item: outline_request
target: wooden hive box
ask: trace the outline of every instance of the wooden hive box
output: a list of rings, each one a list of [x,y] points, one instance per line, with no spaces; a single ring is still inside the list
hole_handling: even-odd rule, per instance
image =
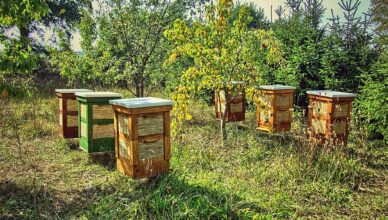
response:
[[[110,100],[114,110],[115,126],[115,151],[117,162],[117,169],[121,172],[135,179],[155,176],[169,171],[170,147],[170,113],[173,103],[171,100],[149,97],[139,98],[116,100]]]
[[[109,92],[85,92],[81,93],[75,93],[79,104],[79,109],[78,120],[80,141],[79,142],[80,148],[89,153],[100,152],[114,151],[114,128],[113,124],[114,122],[113,118],[114,116],[112,108],[108,101],[115,99],[121,99],[122,95],[117,93]]]
[[[259,130],[268,131],[268,132],[289,131],[291,128],[292,120],[293,98],[293,94],[296,87],[281,85],[265,85],[258,88],[260,88],[258,96],[257,111],[256,115],[257,117],[257,125]]]
[[[222,116],[222,112],[225,111],[226,106],[228,105],[228,110],[226,113],[226,121],[228,122],[243,121],[245,120],[245,93],[243,89],[237,92],[232,92],[232,90],[224,89],[226,90],[221,90],[215,91],[215,110],[216,118],[220,120]],[[243,85],[245,83],[243,82],[237,81],[233,81],[232,83],[235,87],[239,87],[239,85]],[[228,104],[227,100],[230,100]]]
[[[310,137],[319,144],[323,144],[328,141],[333,141],[332,143],[336,145],[339,144],[347,144],[349,129],[350,114],[352,107],[352,102],[356,95],[352,93],[348,93],[328,90],[311,90],[307,92],[309,101],[308,112],[308,122],[310,133]]]
[[[58,101],[58,111],[59,127],[60,129],[59,134],[64,138],[78,138],[78,106],[75,94],[77,92],[91,92],[91,90],[85,89],[57,89],[55,90]]]

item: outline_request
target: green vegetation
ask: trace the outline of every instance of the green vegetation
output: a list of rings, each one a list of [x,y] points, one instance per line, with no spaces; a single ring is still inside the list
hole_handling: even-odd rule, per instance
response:
[[[366,141],[363,134],[353,129],[348,149],[321,149],[304,144],[300,117],[294,118],[297,122],[291,133],[272,135],[260,132],[255,129],[254,112],[248,112],[247,119],[244,123],[228,124],[230,147],[222,147],[217,129],[217,122],[213,117],[213,108],[204,103],[196,102],[192,109],[193,120],[185,124],[182,134],[172,142],[171,173],[149,180],[132,180],[116,171],[113,158],[109,155],[99,155],[91,156],[79,150],[76,141],[68,141],[58,138],[57,133],[56,100],[50,93],[31,99],[15,99],[1,102],[0,109],[1,126],[0,169],[0,218],[73,218],[104,219],[131,218],[164,219],[290,218],[302,217],[325,218],[382,218],[388,215],[388,190],[386,182],[388,161],[388,148],[380,143]]]

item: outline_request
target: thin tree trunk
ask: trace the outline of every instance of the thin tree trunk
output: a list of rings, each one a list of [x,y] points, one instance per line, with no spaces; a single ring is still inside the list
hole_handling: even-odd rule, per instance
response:
[[[136,97],[141,97],[140,94],[141,96],[140,91],[140,87],[139,83],[137,79],[134,80],[135,84],[134,82],[136,91],[135,93]]]
[[[30,32],[28,26],[27,27],[23,26],[19,26],[21,27],[18,27],[20,34],[20,39],[23,45],[23,49],[27,49],[28,45],[29,35]]]
[[[222,144],[224,147],[227,140],[226,123],[227,112],[229,111],[229,107],[230,97],[229,99],[227,91],[228,90],[224,89],[225,95],[225,108],[223,112],[221,107],[220,109],[221,115],[220,129],[222,140]]]
[[[144,81],[142,78],[140,85],[140,97],[144,97]]]

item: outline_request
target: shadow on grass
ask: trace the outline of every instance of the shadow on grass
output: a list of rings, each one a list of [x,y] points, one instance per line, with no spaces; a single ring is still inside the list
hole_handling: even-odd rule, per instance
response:
[[[39,189],[35,189],[30,185],[20,185],[15,183],[11,181],[4,181],[0,183],[0,219],[31,219],[54,218],[58,215],[56,214],[57,208],[67,204],[59,199],[55,197],[53,192],[47,191],[44,187],[39,187]]]
[[[242,218],[250,219],[259,216],[266,216],[271,213],[253,203],[245,202],[240,198],[232,193],[221,192],[189,183],[182,177],[172,173],[151,179],[131,180],[124,176],[120,177],[115,184],[123,185],[92,186],[79,190],[73,191],[69,189],[71,199],[61,199],[59,193],[48,187],[34,192],[30,187],[16,184],[12,182],[0,182],[0,219],[53,219],[57,218],[64,219],[74,218],[101,219],[126,219],[130,218],[141,219],[237,219]]]
[[[135,181],[129,180],[119,183],[126,185],[119,187],[129,190],[115,190],[111,192],[103,191],[98,193],[86,191],[82,192],[79,199],[74,200],[74,204],[68,204],[72,211],[64,218],[76,218],[85,217],[89,219],[99,218],[108,219],[128,218],[151,219],[221,219],[252,218],[256,215],[264,215],[268,214],[266,210],[253,203],[246,202],[232,193],[225,193],[188,183],[185,178],[173,172],[169,174],[160,176],[149,180],[139,180]]]
[[[88,162],[93,164],[97,164],[103,166],[108,169],[108,170],[113,171],[116,169],[116,161],[114,152],[104,152],[102,153],[94,153],[88,154]]]
[[[66,144],[69,148],[71,150],[79,150],[79,140],[76,138],[72,138],[74,139],[66,139]]]

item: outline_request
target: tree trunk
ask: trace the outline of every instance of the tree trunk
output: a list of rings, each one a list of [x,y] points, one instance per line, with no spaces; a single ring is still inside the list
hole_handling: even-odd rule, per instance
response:
[[[140,85],[140,97],[144,97],[144,81],[142,78]]]
[[[222,113],[222,116],[220,122],[220,129],[222,140],[222,144],[224,147],[227,140],[226,124],[226,119],[225,115],[224,117],[225,113]]]
[[[26,26],[20,26],[18,27],[20,34],[20,41],[21,41],[23,45],[23,49],[27,49],[28,48],[29,34],[30,33],[28,25]]]
[[[135,91],[136,98],[137,97],[141,97],[140,94],[141,96],[140,91],[140,86],[137,80],[135,80],[136,93]]]
[[[224,111],[221,111],[221,115],[220,129],[222,140],[222,144],[224,147],[227,140],[226,123],[227,112],[229,111],[229,102],[230,102],[229,98],[227,94],[227,90],[225,88],[225,107]],[[221,110],[221,108],[219,109]]]

